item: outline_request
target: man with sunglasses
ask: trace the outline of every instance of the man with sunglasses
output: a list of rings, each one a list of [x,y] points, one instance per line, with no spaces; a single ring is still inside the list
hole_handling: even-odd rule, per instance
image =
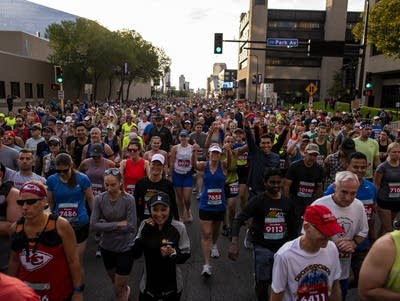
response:
[[[19,198],[17,202],[22,211],[22,217],[12,226],[11,231],[12,250],[10,258],[8,271],[9,275],[19,278],[35,290],[42,300],[68,300],[77,301],[83,300],[83,275],[78,255],[76,239],[71,225],[67,220],[55,214],[49,214],[44,211],[47,201],[47,192],[43,183],[33,181],[24,184],[19,193]]]

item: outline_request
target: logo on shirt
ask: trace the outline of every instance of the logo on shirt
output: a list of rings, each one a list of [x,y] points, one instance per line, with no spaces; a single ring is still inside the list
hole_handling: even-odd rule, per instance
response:
[[[299,273],[295,278],[296,281],[298,281],[298,286],[296,300],[299,301],[313,301],[317,300],[324,301],[328,300],[329,284],[329,276],[331,272],[329,268],[324,265],[320,264],[314,264],[308,266]]]
[[[33,271],[41,268],[44,266],[53,259],[53,255],[40,251],[33,252],[30,248],[28,256],[26,256],[26,251],[21,252],[19,256],[20,257],[20,261],[21,263],[27,271]]]

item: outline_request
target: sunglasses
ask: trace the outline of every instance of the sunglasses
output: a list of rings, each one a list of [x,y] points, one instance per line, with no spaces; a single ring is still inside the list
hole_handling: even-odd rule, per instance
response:
[[[32,205],[41,200],[43,199],[39,198],[35,198],[33,199],[23,199],[25,200],[19,199],[21,200],[16,200],[17,204],[20,206],[24,206],[25,202],[28,205]]]
[[[138,149],[134,149],[130,148],[132,149],[128,149],[128,152],[138,152]]]
[[[108,175],[112,174],[114,176],[119,176],[120,174],[120,172],[118,168],[110,168],[106,170],[105,169],[104,175]]]
[[[67,169],[56,169],[56,173],[68,173],[70,169],[69,168]]]
[[[59,143],[49,143],[49,146],[59,146]]]

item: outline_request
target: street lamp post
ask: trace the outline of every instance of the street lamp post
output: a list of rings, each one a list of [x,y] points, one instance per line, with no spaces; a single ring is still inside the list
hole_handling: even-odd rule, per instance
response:
[[[256,87],[255,96],[255,103],[257,103],[258,93],[258,71],[259,73],[258,68],[258,56],[256,55],[250,54],[249,57],[255,57],[256,61],[256,74],[255,83]]]

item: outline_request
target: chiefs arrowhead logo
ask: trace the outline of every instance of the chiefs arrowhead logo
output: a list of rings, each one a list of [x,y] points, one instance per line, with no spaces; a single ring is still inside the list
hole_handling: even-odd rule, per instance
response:
[[[27,271],[33,271],[40,268],[44,266],[50,261],[53,259],[53,256],[47,253],[40,251],[36,251],[34,254],[31,249],[30,251],[29,249],[29,256],[25,256],[25,251],[22,251],[19,256],[20,257],[20,261],[21,263]]]

